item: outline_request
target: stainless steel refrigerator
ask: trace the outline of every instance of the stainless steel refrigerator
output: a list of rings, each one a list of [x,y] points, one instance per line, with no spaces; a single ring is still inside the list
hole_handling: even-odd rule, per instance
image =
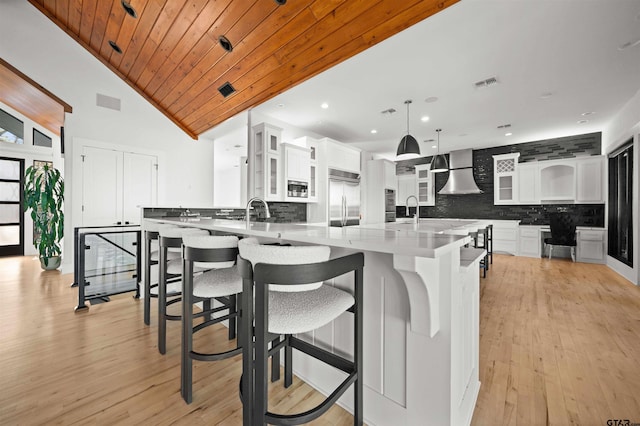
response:
[[[329,225],[338,227],[354,225],[358,225],[360,221],[360,178],[359,174],[341,171],[334,169],[329,169]]]

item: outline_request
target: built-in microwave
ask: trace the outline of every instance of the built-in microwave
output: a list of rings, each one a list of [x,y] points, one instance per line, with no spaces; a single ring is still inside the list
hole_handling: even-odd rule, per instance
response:
[[[308,198],[308,182],[301,181],[287,180],[287,197],[294,198]]]

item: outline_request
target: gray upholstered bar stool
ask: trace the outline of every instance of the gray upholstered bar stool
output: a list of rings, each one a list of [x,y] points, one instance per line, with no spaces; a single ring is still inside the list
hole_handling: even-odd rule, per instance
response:
[[[144,239],[144,276],[143,280],[144,294],[144,324],[150,325],[151,298],[157,298],[158,274],[157,272],[154,280],[152,277],[152,266],[158,265],[159,255],[158,242],[159,232],[160,228],[178,227],[170,224],[162,224],[147,221],[145,224]],[[171,260],[180,258],[180,253],[174,252],[168,252],[168,260]]]
[[[217,353],[202,353],[193,350],[193,334],[208,326],[228,320],[228,337],[230,341],[236,337],[236,321],[238,317],[237,298],[242,291],[242,279],[237,271],[236,262],[238,251],[238,238],[234,236],[216,236],[184,235],[183,237],[182,324],[181,381],[181,394],[186,403],[191,403],[193,398],[192,387],[192,360],[205,361],[215,361],[225,359],[240,354],[242,350],[238,341],[234,349]],[[198,302],[203,302],[203,310],[194,315],[193,305]],[[198,267],[210,270],[194,277],[193,270]],[[195,318],[203,318],[203,321],[194,326]],[[218,302],[220,306],[215,306],[214,301]]]
[[[364,257],[361,252],[330,260],[330,248],[325,246],[287,246],[261,245],[254,237],[239,241],[238,268],[243,278],[242,316],[239,336],[243,350],[243,373],[241,383],[241,396],[243,403],[243,425],[254,425],[272,424],[279,425],[291,425],[309,422],[324,414],[350,386],[354,384],[354,425],[362,425],[363,384],[362,379],[362,286]],[[301,413],[289,415],[272,413],[268,409],[267,374],[268,357],[277,353],[285,349],[285,388],[292,384],[292,348],[300,351],[346,373],[347,377],[325,400],[313,409]],[[353,359],[348,359],[299,339],[294,335],[311,331],[329,323],[347,311],[353,313],[354,338]],[[354,271],[354,295],[330,285],[325,285],[324,281]],[[251,327],[254,321],[255,333]]]
[[[175,315],[167,314],[167,307],[172,305],[181,301],[181,295],[182,285],[181,280],[176,279],[182,275],[182,262],[181,258],[182,244],[182,238],[186,235],[209,235],[209,231],[192,228],[168,227],[170,228],[159,228],[159,272],[157,292],[158,302],[158,349],[161,354],[166,354],[166,331],[167,321],[181,321],[181,315]],[[169,260],[169,252],[178,252],[179,259]],[[206,269],[195,266],[194,272],[201,272]]]

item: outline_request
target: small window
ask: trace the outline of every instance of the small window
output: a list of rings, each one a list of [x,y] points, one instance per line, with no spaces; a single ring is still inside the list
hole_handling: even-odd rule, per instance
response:
[[[52,139],[46,135],[34,128],[33,131],[33,145],[36,146],[48,147],[51,148],[52,146]]]
[[[1,109],[0,110],[0,141],[15,144],[24,144],[24,123],[20,120]]]

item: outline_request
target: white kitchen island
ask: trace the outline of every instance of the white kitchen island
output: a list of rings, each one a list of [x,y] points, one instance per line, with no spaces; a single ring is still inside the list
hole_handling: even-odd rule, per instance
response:
[[[480,385],[478,377],[479,333],[479,261],[485,251],[463,247],[469,240],[468,236],[445,234],[442,229],[429,231],[426,224],[417,229],[387,224],[339,228],[298,224],[262,223],[226,220],[187,218],[167,218],[154,221],[285,242],[329,245],[334,257],[361,250],[365,255],[364,282],[364,416],[367,425],[465,425],[470,423]],[[341,354],[352,354],[353,339],[350,314],[344,314],[332,323],[301,337]],[[294,373],[324,394],[329,393],[344,377],[341,372],[297,353],[294,359]],[[343,289],[352,286],[352,276],[338,277],[333,284]],[[348,391],[339,402],[351,412],[352,394]]]

